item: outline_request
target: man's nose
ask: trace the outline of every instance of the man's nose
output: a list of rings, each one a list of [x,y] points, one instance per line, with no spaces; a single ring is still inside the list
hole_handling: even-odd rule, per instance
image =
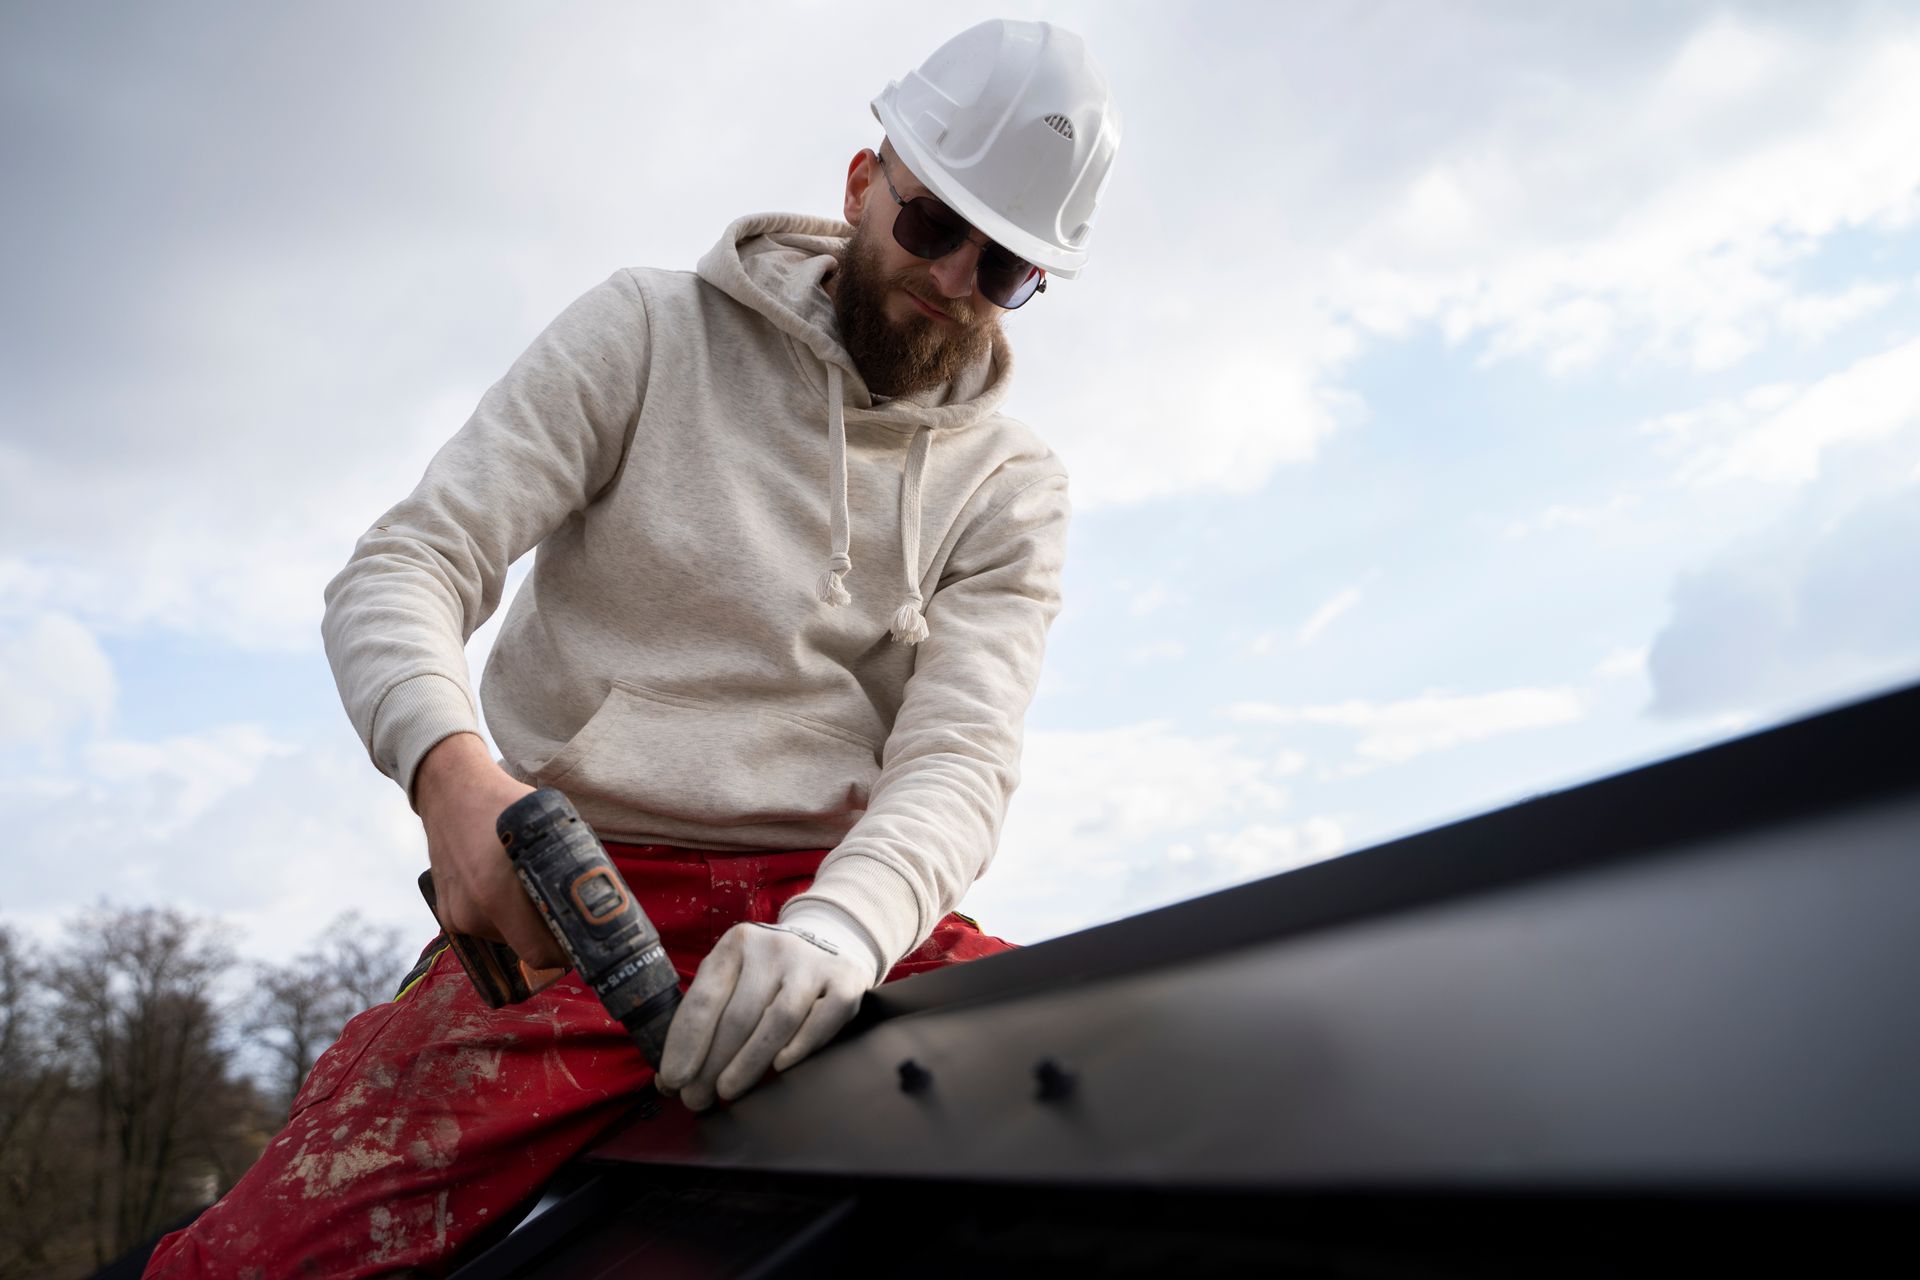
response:
[[[969,240],[952,252],[932,263],[931,272],[934,281],[944,296],[955,299],[970,296],[973,290],[980,249],[978,244]]]

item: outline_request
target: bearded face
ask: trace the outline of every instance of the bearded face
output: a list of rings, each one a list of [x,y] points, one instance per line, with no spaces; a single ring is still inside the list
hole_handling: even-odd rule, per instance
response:
[[[868,218],[857,229],[837,269],[833,298],[842,341],[871,392],[890,397],[931,389],[949,381],[981,359],[989,349],[999,322],[996,310],[973,299],[943,298],[922,261],[894,270],[878,237],[880,219]],[[903,290],[951,320],[949,324],[916,309],[902,321],[889,316],[886,302],[894,290]]]

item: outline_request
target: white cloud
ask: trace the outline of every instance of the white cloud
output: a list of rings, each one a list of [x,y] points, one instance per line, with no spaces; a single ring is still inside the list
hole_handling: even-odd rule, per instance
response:
[[[1185,657],[1188,651],[1186,642],[1179,640],[1163,640],[1136,647],[1129,651],[1126,659],[1131,663],[1138,664],[1177,660]]]
[[[1651,420],[1642,427],[1674,461],[1675,497],[1689,510],[1692,553],[1675,563],[1671,615],[1645,656],[1655,711],[1665,716],[1781,715],[1906,678],[1920,665],[1920,617],[1912,606],[1916,594],[1902,589],[1920,562],[1920,349],[1920,340],[1907,340],[1807,384],[1774,383]]]
[[[1694,485],[1713,485],[1741,479],[1781,485],[1806,485],[1818,475],[1823,456],[1838,447],[1869,443],[1897,435],[1920,437],[1920,338],[1863,359],[1802,389],[1790,393],[1769,387],[1757,398],[1721,403],[1690,414],[1669,415],[1664,430],[1683,437],[1706,422],[1713,426],[1711,437],[1700,444],[1681,467],[1681,480]]]
[[[285,440],[225,457],[221,429],[249,428],[253,406],[175,407],[203,430],[198,439],[182,425],[183,454],[172,485],[157,482],[165,470],[80,456],[62,457],[0,447],[0,527],[16,553],[0,562],[0,603],[66,612],[108,631],[163,630],[241,649],[317,653],[324,587],[346,562],[360,533],[415,486],[432,452],[463,423],[474,403],[465,396],[434,392],[422,404],[379,415],[366,406],[290,407]],[[361,421],[355,429],[341,429],[339,418]],[[68,500],[74,492],[89,495],[84,505]],[[257,361],[270,364],[273,354],[261,350]],[[338,459],[358,456],[355,466],[343,466]],[[219,492],[204,488],[218,475]]]
[[[1705,370],[1724,368],[1754,351],[1775,331],[1813,338],[1868,313],[1887,299],[1883,287],[1869,282],[1837,295],[1801,292],[1791,273],[1827,236],[1847,228],[1897,229],[1912,223],[1920,184],[1920,43],[1910,26],[1844,45],[1812,39],[1756,15],[1722,14],[1699,26],[1661,69],[1609,90],[1543,79],[1525,86],[1540,98],[1529,111],[1502,102],[1446,142],[1424,170],[1402,177],[1399,197],[1335,250],[1343,283],[1332,296],[1369,331],[1393,335],[1422,318],[1440,321],[1452,342],[1485,334],[1489,360],[1535,356],[1553,373],[1587,367],[1610,355],[1638,353]],[[1439,204],[1449,233],[1439,244],[1428,221]]]
[[[1247,285],[1222,282],[1216,292],[1148,270],[1142,263],[1116,263],[1113,277],[1077,281],[1072,313],[1026,320],[1014,340],[1046,354],[1016,394],[1022,411],[1056,443],[1072,474],[1076,507],[1089,510],[1204,492],[1247,494],[1259,491],[1277,468],[1311,461],[1328,435],[1365,417],[1364,404],[1337,380],[1355,350],[1351,334],[1309,297],[1292,297],[1282,305],[1241,303]],[[1126,293],[1156,298],[1154,309],[1142,313]],[[1102,314],[1129,314],[1126,324],[1103,323]]]
[[[1668,68],[1660,91],[1666,105],[1691,114],[1738,106],[1745,100],[1761,94],[1777,83],[1791,57],[1778,34],[1759,31],[1724,16],[1700,29],[1683,47]]]
[[[1689,409],[1671,410],[1638,424],[1639,433],[1653,438],[1655,450],[1666,456],[1686,456],[1711,448],[1724,447],[1727,441],[1740,433],[1754,417],[1770,414],[1800,395],[1804,388],[1794,383],[1778,382],[1754,387],[1743,393]]]
[[[1075,474],[1076,502],[1090,508],[1200,492],[1253,493],[1279,469],[1312,460],[1329,437],[1368,414],[1351,372],[1367,346],[1432,325],[1452,344],[1480,341],[1482,363],[1529,359],[1555,376],[1620,363],[1712,371],[1735,365],[1777,338],[1811,343],[1875,313],[1898,292],[1882,281],[1859,280],[1837,290],[1804,283],[1800,269],[1839,233],[1901,231],[1920,210],[1920,28],[1902,16],[1817,29],[1791,15],[1672,11],[1614,47],[1593,47],[1580,24],[1514,24],[1495,17],[1461,18],[1444,50],[1385,48],[1361,19],[1334,27],[1351,57],[1369,63],[1376,101],[1350,101],[1284,54],[1268,73],[1318,90],[1312,110],[1284,91],[1236,99],[1235,123],[1266,138],[1289,165],[1233,178],[1234,200],[1265,215],[1265,225],[1243,226],[1230,211],[1205,222],[1191,249],[1168,232],[1191,221],[1191,184],[1118,177],[1097,264],[1074,288],[1073,306],[1023,319],[1021,336],[1076,380],[1027,385],[1035,420],[1053,433]],[[1173,139],[1197,137],[1217,123],[1173,94],[1152,101],[1154,124],[1121,166],[1193,155]],[[1422,121],[1413,145],[1388,145],[1412,110]],[[1232,51],[1214,51],[1221,75],[1231,74]],[[1288,48],[1281,32],[1248,46]],[[1135,39],[1166,41],[1149,21]]]
[[[1013,802],[996,860],[962,906],[991,930],[1023,941],[1052,936],[1154,905],[1153,886],[1133,879],[1133,868],[1143,860],[1161,857],[1172,842],[1204,843],[1206,833],[1269,824],[1289,806],[1289,792],[1279,779],[1299,771],[1304,763],[1296,754],[1252,749],[1232,735],[1197,737],[1183,734],[1164,720],[1103,730],[1038,731],[1028,734],[1022,760],[1023,783]]]
[[[1175,599],[1174,594],[1166,588],[1164,584],[1156,582],[1134,593],[1128,604],[1128,615],[1135,617],[1142,617],[1162,609]]]
[[[1883,308],[1899,295],[1901,288],[1898,284],[1861,282],[1835,294],[1809,294],[1788,299],[1779,310],[1779,323],[1784,330],[1806,341],[1814,342]]]
[[[1311,644],[1332,623],[1359,603],[1364,594],[1366,583],[1362,582],[1344,588],[1326,601],[1309,617],[1296,634],[1295,642],[1298,647],[1304,648]]]
[[[1222,815],[1286,807],[1287,791],[1270,780],[1277,774],[1273,760],[1246,751],[1235,736],[1194,737],[1178,733],[1168,721],[1156,721],[1109,730],[1039,732],[1029,736],[1023,754],[1023,774],[1036,780],[1039,792],[1021,792],[1048,834],[1093,838],[1118,844],[1134,843],[1160,833],[1204,823]]]
[[[688,265],[733,215],[661,197],[717,146],[746,148],[748,137],[635,124],[634,83],[672,103],[693,100],[708,78],[698,59],[641,67],[626,54],[659,38],[704,47],[727,23],[689,11],[668,20],[612,9],[538,31],[476,11],[457,14],[469,43],[453,53],[436,30],[455,13],[427,6],[384,26],[382,41],[356,47],[345,64],[315,52],[332,39],[328,19],[288,12],[227,12],[227,36],[262,51],[255,78],[230,76],[186,25],[138,16],[85,36],[53,18],[38,25],[63,74],[22,79],[23,93],[57,83],[111,83],[115,92],[44,100],[46,143],[20,155],[15,213],[37,252],[10,274],[7,393],[0,401],[0,544],[43,573],[42,601],[107,628],[156,627],[253,649],[317,650],[322,590],[365,528],[413,487],[433,451],[463,423],[482,393],[565,303],[630,258]],[[506,88],[452,72],[468,58],[517,46]],[[758,147],[760,163],[738,172],[789,189],[795,149]],[[195,216],[160,213],[124,191],[179,190]],[[195,120],[156,146],[147,121],[126,116],[131,101],[153,120]],[[597,164],[613,138],[635,164]],[[108,290],[121,302],[104,310],[84,301]]]
[[[309,742],[278,741],[252,725],[225,725],[200,734],[150,741],[107,740],[89,746],[81,771],[56,777],[25,775],[0,779],[0,798],[21,821],[0,855],[0,877],[9,887],[5,916],[47,937],[53,923],[103,896],[125,905],[175,904],[234,924],[242,950],[253,957],[284,960],[308,944],[314,930],[349,908],[425,941],[434,928],[412,880],[426,864],[421,827],[397,787],[375,771],[348,732]],[[71,877],[44,875],[47,866],[86,867],[86,891],[77,895]]]
[[[135,809],[134,821],[143,839],[168,840],[196,821],[228,795],[253,783],[269,760],[296,753],[296,746],[275,740],[262,726],[231,723],[194,735],[179,735],[151,742],[107,737],[87,743],[82,752],[85,773],[100,791]]]
[[[1270,655],[1288,638],[1287,633],[1277,630],[1268,630],[1249,636],[1242,632],[1236,632],[1232,637],[1233,642],[1245,656],[1259,657]]]
[[[40,612],[9,618],[0,613],[0,747],[26,745],[52,751],[70,732],[89,729],[98,733],[105,728],[116,701],[117,684],[112,664],[90,629],[66,613]],[[4,583],[0,581],[0,605],[6,602]]]
[[[1239,828],[1205,833],[1196,840],[1179,842],[1141,857],[1132,866],[1127,896],[1143,906],[1166,904],[1323,861],[1345,851],[1348,839],[1340,820],[1322,815],[1296,824],[1254,823]]]
[[[1308,757],[1302,752],[1291,750],[1282,750],[1274,760],[1273,769],[1276,776],[1290,776],[1303,772],[1309,763]]]
[[[1170,862],[1192,864],[1209,857],[1225,864],[1232,879],[1243,879],[1262,874],[1269,874],[1325,859],[1341,850],[1344,839],[1339,821],[1324,817],[1293,825],[1253,824],[1235,831],[1207,833],[1198,844],[1184,843],[1173,845],[1168,852]]]
[[[1501,532],[1502,538],[1519,539],[1565,527],[1587,528],[1612,522],[1636,507],[1640,500],[1636,494],[1617,494],[1603,503],[1591,505],[1553,504],[1533,518],[1511,521]]]
[[[1415,698],[1386,703],[1358,699],[1332,704],[1299,707],[1257,703],[1235,703],[1225,714],[1242,723],[1326,726],[1350,730],[1357,734],[1354,750],[1362,766],[1400,763],[1422,755],[1509,733],[1570,723],[1581,718],[1586,708],[1579,692],[1569,688],[1518,688],[1468,696],[1432,690]]]
[[[1643,646],[1617,648],[1608,653],[1594,668],[1594,675],[1607,679],[1619,678],[1645,674],[1649,647]]]
[[[0,538],[39,577],[31,599],[97,627],[155,626],[253,648],[314,649],[321,586],[542,323],[619,261],[686,264],[744,207],[826,204],[851,140],[845,104],[818,86],[871,79],[871,49],[824,49],[805,73],[704,14],[643,18],[614,5],[536,34],[497,16],[472,17],[460,52],[444,47],[430,5],[362,52],[353,77],[299,56],[317,20],[295,14],[244,19],[309,108],[289,119],[204,65],[184,34],[155,20],[65,48],[76,69],[224,125],[190,141],[205,219],[130,218],[114,190],[166,176],[146,134],[95,102],[31,159],[21,239],[47,246],[14,283],[22,324],[0,447]],[[1837,230],[1905,227],[1914,216],[1920,51],[1911,23],[1883,16],[1846,41],[1766,15],[1659,15],[1595,44],[1576,25],[1459,15],[1447,43],[1415,48],[1356,14],[1298,40],[1299,15],[1278,7],[1233,28],[1181,11],[1078,17],[1135,106],[1088,274],[1011,321],[1022,356],[1014,403],[1069,460],[1082,509],[1211,492],[1251,494],[1367,414],[1352,373],[1370,343],[1434,324],[1454,343],[1484,338],[1486,355],[1568,370],[1618,354],[1722,365],[1778,331],[1811,338],[1872,313],[1887,286],[1864,280],[1833,293],[1799,289],[1792,271]],[[781,102],[797,146],[768,148],[747,100],[707,114],[710,135],[635,123],[634,103],[699,101],[700,62],[645,68],[621,51],[661,41],[702,48],[724,33]],[[1191,139],[1220,137],[1217,103],[1191,86],[1238,72],[1258,73],[1261,91],[1235,101],[1235,125],[1289,158],[1286,166],[1227,166]],[[452,73],[428,96],[386,91],[531,40],[540,56],[511,58],[511,91],[484,92]],[[889,26],[886,49],[905,59],[950,33],[951,13]],[[96,245],[119,244],[111,285],[129,304],[102,316],[73,280],[107,284]],[[241,183],[211,159],[245,150],[271,127],[274,154]],[[671,195],[687,162],[729,175],[692,204]],[[818,26],[800,14],[757,31],[776,46]],[[315,205],[312,173],[354,173]],[[646,161],[611,169],[590,159],[617,151]],[[1169,48],[1181,50],[1180,76],[1161,76]]]

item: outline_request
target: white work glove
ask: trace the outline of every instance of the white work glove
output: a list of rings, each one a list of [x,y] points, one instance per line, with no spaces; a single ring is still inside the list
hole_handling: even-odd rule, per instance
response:
[[[656,1078],[657,1089],[699,1111],[711,1106],[716,1096],[731,1101],[759,1082],[769,1065],[783,1072],[825,1043],[854,1015],[863,994],[879,981],[881,957],[864,929],[838,908],[810,901],[788,909],[777,926],[744,921],[728,930],[703,961],[672,1022]]]

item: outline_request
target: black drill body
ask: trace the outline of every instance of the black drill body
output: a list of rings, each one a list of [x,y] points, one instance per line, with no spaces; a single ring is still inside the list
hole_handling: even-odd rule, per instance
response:
[[[651,1066],[658,1067],[669,1026],[680,1001],[678,977],[654,927],[592,831],[562,793],[543,787],[509,806],[498,818],[496,832],[521,882],[574,968],[612,1016],[623,1024]],[[446,930],[450,946],[488,1006],[496,1008],[528,998],[560,974],[542,975],[527,968],[507,945]],[[430,870],[419,877],[421,890],[438,917]]]
[[[670,1021],[681,1000],[677,974],[653,925],[593,833],[560,791],[543,787],[507,808],[498,818],[497,833],[521,881],[583,981],[633,1037],[652,1066],[658,1066]]]

